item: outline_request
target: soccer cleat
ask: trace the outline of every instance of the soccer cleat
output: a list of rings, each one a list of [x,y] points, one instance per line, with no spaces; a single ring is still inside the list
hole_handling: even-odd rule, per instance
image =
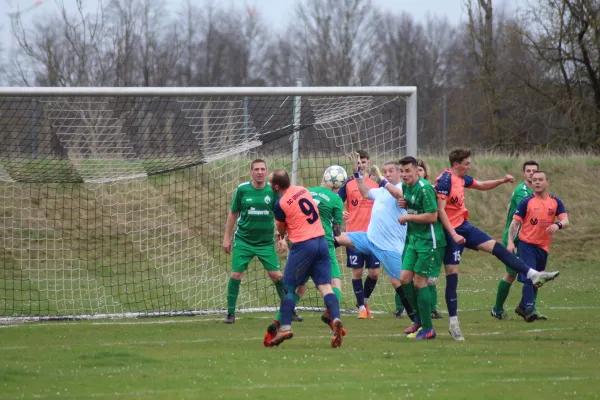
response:
[[[277,332],[276,336],[269,342],[269,347],[272,347],[279,346],[283,341],[288,340],[293,338],[293,332],[290,328],[290,330],[282,331]]]
[[[526,320],[526,314],[525,310],[521,309],[520,305],[515,308],[515,313],[520,316],[525,320]]]
[[[458,321],[454,322],[451,321],[449,325],[449,332],[454,340],[460,341],[464,341],[465,339],[461,332],[460,328],[459,323]]]
[[[394,314],[397,319],[402,319],[404,314],[404,313],[403,309],[402,311],[396,311]]]
[[[292,321],[295,322],[301,322],[305,319],[301,316],[297,315],[296,311],[295,310],[292,314]]]
[[[332,348],[337,348],[341,346],[343,336],[345,336],[346,332],[344,328],[341,320],[336,318],[332,323],[332,328],[334,332],[334,335],[332,339],[331,344]]]
[[[418,328],[418,330],[410,334],[406,335],[406,338],[411,339],[415,339],[418,333],[419,332],[423,329],[422,328],[423,327]]]
[[[413,324],[404,330],[404,333],[408,335],[416,332],[421,328],[421,324],[413,323]]]
[[[537,320],[548,320],[548,317],[541,314],[536,311],[533,312],[537,315]]]
[[[263,340],[263,343],[265,347],[270,347],[269,343],[275,338],[280,327],[280,324],[278,320],[274,320],[268,327],[265,336]]]
[[[226,324],[231,324],[235,323],[235,314],[227,314],[227,315],[223,322]]]
[[[321,318],[322,322],[323,322],[329,326],[332,334],[334,333],[334,329],[332,323],[331,317],[329,313],[330,312],[326,310],[322,315]],[[342,328],[342,336],[345,336],[346,334],[346,329],[344,328]]]
[[[366,308],[362,310],[359,310],[359,313],[357,319],[368,319],[369,317],[367,309]]]
[[[502,310],[496,311],[492,306],[491,313],[490,311],[491,316],[499,320],[504,320],[508,319],[508,315],[506,314],[504,310]]]
[[[432,319],[443,319],[443,317],[437,310],[433,310],[435,311],[432,311],[431,316]]]
[[[539,272],[531,279],[534,286],[538,288],[540,287],[546,283],[553,280],[558,277],[560,273],[558,272]]]
[[[437,335],[434,329],[432,328],[428,330],[419,330],[416,334],[414,338],[416,340],[421,340],[434,339]]]
[[[529,323],[536,321],[538,319],[538,315],[534,310],[533,312],[527,313],[524,317],[525,321]]]
[[[365,303],[365,308],[367,312],[368,318],[370,319],[374,319],[374,315],[372,314],[368,305],[366,304]]]

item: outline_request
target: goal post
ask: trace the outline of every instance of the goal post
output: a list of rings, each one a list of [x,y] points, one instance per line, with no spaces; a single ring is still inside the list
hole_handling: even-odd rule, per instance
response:
[[[335,163],[350,169],[344,154],[357,149],[367,150],[376,165],[406,155],[417,155],[417,87],[234,87],[226,88],[0,87],[0,319],[96,318],[110,316],[192,315],[221,312],[226,308],[226,293],[232,260],[221,248],[225,222],[234,191],[240,183],[248,180],[251,159],[264,158],[270,169],[283,168],[291,173],[294,168],[297,185],[317,186],[326,167]],[[259,261],[251,262],[241,287],[238,303],[239,311],[272,310],[279,304],[275,290]],[[369,303],[374,310],[391,311],[394,303],[393,291],[384,277]],[[354,297],[343,248],[336,251],[343,277],[343,309],[354,309]],[[299,306],[310,308],[322,307],[322,300],[312,286]]]

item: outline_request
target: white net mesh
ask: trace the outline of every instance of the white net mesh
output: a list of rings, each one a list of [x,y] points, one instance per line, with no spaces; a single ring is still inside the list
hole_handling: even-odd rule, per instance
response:
[[[299,121],[300,137],[298,184],[317,187],[325,167],[334,164],[346,165],[345,153],[362,148],[370,153],[373,164],[403,156],[406,139],[405,100],[401,97],[368,96],[344,97],[305,96],[295,107],[294,97],[222,97],[165,98],[147,97],[38,97],[0,97],[0,139],[2,143],[0,166],[0,234],[3,246],[0,252],[0,315],[7,317],[94,317],[110,315],[165,315],[222,311],[226,306],[226,292],[232,259],[220,250],[228,207],[237,184],[247,179],[251,159],[266,158],[270,167],[291,170],[294,120]],[[273,285],[258,262],[253,261],[245,278],[238,301],[238,309],[262,309],[279,305]],[[384,275],[370,302],[374,309],[389,310],[393,307],[393,292]],[[344,308],[354,309],[354,297],[343,249],[337,251],[344,278]],[[300,306],[321,307],[322,299],[312,288]]]

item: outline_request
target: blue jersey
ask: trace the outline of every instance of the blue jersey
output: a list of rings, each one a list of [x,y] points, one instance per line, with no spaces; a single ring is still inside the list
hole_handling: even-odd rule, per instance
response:
[[[395,251],[403,254],[407,231],[407,226],[399,224],[398,219],[401,215],[407,214],[406,210],[399,207],[397,199],[392,196],[385,188],[379,188],[375,189],[370,189],[368,193],[370,198],[374,201],[371,217],[367,232],[368,239],[379,248],[383,250]],[[402,183],[396,185],[397,188],[402,189]]]

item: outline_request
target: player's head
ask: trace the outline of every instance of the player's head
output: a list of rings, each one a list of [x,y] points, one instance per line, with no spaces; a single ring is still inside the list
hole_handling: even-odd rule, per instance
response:
[[[267,165],[265,161],[261,159],[255,159],[251,164],[251,168],[250,173],[252,180],[256,183],[260,183],[260,184],[264,183],[267,175]]]
[[[412,186],[419,180],[420,175],[417,168],[419,168],[417,159],[411,156],[406,156],[399,160],[400,172],[401,178],[407,185]]]
[[[532,186],[535,193],[542,194],[546,192],[549,185],[550,184],[545,172],[542,170],[538,170],[533,173],[532,180]]]
[[[284,192],[290,187],[290,178],[288,174],[285,170],[279,169],[272,171],[272,174],[270,183],[272,188],[276,193],[280,194]]]
[[[530,160],[531,161],[526,161],[523,165],[523,175],[525,180],[526,180],[531,186],[532,182],[533,173],[539,169],[539,165],[536,161]]]
[[[450,165],[452,169],[454,174],[460,177],[464,176],[471,168],[471,149],[465,148],[458,148],[450,151],[449,157]]]
[[[364,150],[358,150],[356,151],[359,155],[359,158],[361,166],[361,170],[363,171],[367,171],[370,167],[370,158],[368,152]]]
[[[429,177],[429,168],[425,161],[420,158],[416,160],[417,162],[417,170],[420,177],[424,179],[428,179]]]
[[[396,184],[400,183],[401,177],[400,179],[399,164],[395,161],[388,161],[384,163],[382,173],[385,178],[391,183],[395,185]]]

